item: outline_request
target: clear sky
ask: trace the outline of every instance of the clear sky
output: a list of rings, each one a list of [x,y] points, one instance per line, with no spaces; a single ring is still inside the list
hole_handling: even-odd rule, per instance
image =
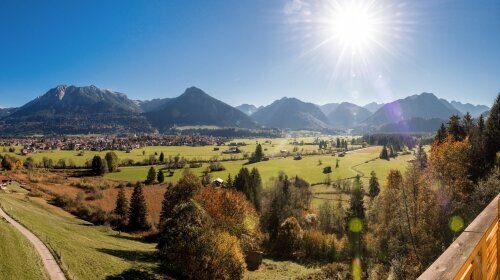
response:
[[[490,105],[500,88],[500,0],[469,0],[369,1],[358,0],[360,7],[370,6],[359,16],[357,7],[353,13],[343,11],[342,0],[191,0],[151,0],[39,1],[18,0],[0,2],[0,107],[19,106],[40,95],[59,84],[92,85],[126,93],[131,99],[147,99],[178,96],[189,86],[197,86],[213,96],[232,105],[246,103],[265,105],[285,95],[320,104],[331,102],[350,101],[361,105],[374,101],[387,101],[423,92],[432,92],[442,98]],[[339,19],[353,14],[360,19],[353,23],[350,18],[341,22],[348,28],[338,29]],[[348,56],[341,51],[347,49]]]

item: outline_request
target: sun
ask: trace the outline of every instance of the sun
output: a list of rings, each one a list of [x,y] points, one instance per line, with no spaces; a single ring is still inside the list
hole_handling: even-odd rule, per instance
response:
[[[353,1],[347,1],[349,2],[338,3],[332,11],[330,24],[333,39],[343,47],[351,50],[352,51],[362,51],[367,48],[376,40],[376,36],[378,32],[376,18],[374,14],[370,9],[372,5]]]

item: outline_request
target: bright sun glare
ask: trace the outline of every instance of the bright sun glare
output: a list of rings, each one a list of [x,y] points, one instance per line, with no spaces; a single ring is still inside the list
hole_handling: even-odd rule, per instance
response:
[[[367,4],[363,5],[359,3],[352,2],[348,2],[344,5],[337,5],[332,12],[332,19],[331,24],[333,36],[344,48],[348,48],[352,51],[361,51],[375,41],[375,37],[377,32],[376,27],[376,22],[373,14],[370,13],[370,5]]]

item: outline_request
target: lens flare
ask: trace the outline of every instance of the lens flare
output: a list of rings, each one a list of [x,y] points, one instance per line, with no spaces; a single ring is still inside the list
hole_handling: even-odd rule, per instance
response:
[[[362,272],[361,265],[361,260],[358,258],[354,258],[352,262],[352,279],[359,280],[361,279]]]
[[[359,218],[355,217],[355,218],[350,219],[348,225],[350,231],[354,233],[358,233],[362,231],[363,227],[363,221]]]
[[[464,219],[457,215],[452,217],[451,217],[449,221],[449,227],[452,231],[456,233],[461,231],[464,227]]]

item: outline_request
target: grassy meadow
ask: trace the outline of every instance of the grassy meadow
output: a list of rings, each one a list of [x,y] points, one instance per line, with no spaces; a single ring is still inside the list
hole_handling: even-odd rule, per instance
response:
[[[44,269],[42,262],[34,247],[31,244],[18,230],[1,218],[0,219],[0,278],[5,279],[20,279],[41,280],[45,280],[49,279],[47,274]]]
[[[73,216],[59,208],[50,205],[40,198],[33,198],[27,199],[27,196],[20,194],[9,194],[1,193],[0,198],[0,204],[4,210],[18,220],[44,241],[52,251],[61,258],[63,269],[67,271],[70,276],[79,279],[150,279],[157,264],[154,257],[155,251],[155,245],[141,242],[126,234],[120,234],[105,227],[94,226]],[[4,244],[3,237],[0,241],[0,246],[14,246],[12,250],[7,247],[7,254],[13,250],[28,250],[25,255],[30,257],[29,246],[18,244]],[[44,279],[42,274],[38,271],[32,277],[10,278],[11,279]],[[27,270],[25,266],[15,264],[8,264],[9,269]],[[32,258],[23,258],[25,262],[38,263]],[[7,230],[7,236],[13,236],[11,230]],[[3,223],[0,232],[4,234]],[[5,254],[3,249],[0,255]],[[2,268],[0,263],[0,273]],[[33,265],[29,267],[37,267]]]
[[[350,152],[343,157],[328,155],[322,155],[306,156],[299,160],[294,160],[292,156],[286,157],[274,158],[270,160],[252,164],[247,164],[247,160],[221,162],[227,170],[210,173],[213,179],[219,177],[226,180],[229,174],[234,177],[242,167],[253,168],[258,168],[265,186],[271,178],[277,176],[280,171],[284,172],[289,176],[293,176],[297,175],[312,183],[323,183],[327,178],[327,174],[323,174],[323,168],[327,166],[332,166],[332,173],[329,174],[331,180],[343,179],[355,176],[359,173],[367,181],[371,171],[375,171],[381,183],[384,183],[387,175],[390,169],[395,169],[402,170],[406,168],[406,163],[413,158],[413,155],[401,155],[389,161],[378,159],[380,153],[381,147],[371,147],[366,149]],[[120,168],[120,172],[107,174],[106,178],[113,180],[134,182],[145,180],[150,166],[133,167],[124,167]],[[174,170],[173,176],[165,178],[167,182],[176,182],[182,175],[182,170]],[[190,169],[196,174],[202,175],[209,164],[204,164],[199,168]],[[158,170],[165,168],[161,164],[154,167]],[[339,161],[339,167],[335,168],[337,160]]]
[[[142,148],[134,149],[128,153],[124,151],[115,151],[120,160],[132,160],[135,162],[141,162],[150,158],[150,156],[159,156],[162,151],[167,159],[178,155],[189,160],[195,160],[204,161],[216,158],[220,160],[237,160],[252,155],[258,142],[262,145],[264,152],[267,156],[279,156],[282,149],[291,152],[296,148],[297,152],[304,154],[317,152],[319,145],[311,144],[317,137],[301,137],[299,138],[280,138],[268,139],[264,138],[250,139],[234,139],[233,141],[227,142],[225,146],[201,146],[197,147],[187,146],[150,146]],[[7,152],[10,147],[4,146],[0,146],[0,153],[24,158],[31,157],[39,164],[45,156],[46,157],[53,160],[54,164],[61,159],[64,159],[68,165],[70,159],[77,167],[82,167],[97,154],[103,158],[107,151],[100,152],[92,151],[84,151],[82,155],[79,151],[55,150],[41,151],[25,156],[20,156],[21,147],[16,145],[14,152]],[[223,151],[228,149],[230,143],[243,143],[247,145],[240,146],[241,153],[235,154],[224,154]],[[332,136],[326,137],[318,137],[322,140],[335,140],[337,137]],[[338,138],[349,140],[353,137],[342,136],[338,136]],[[354,145],[349,148],[355,148],[358,146]],[[301,141],[306,144],[300,145]],[[300,144],[291,144],[295,142]]]

